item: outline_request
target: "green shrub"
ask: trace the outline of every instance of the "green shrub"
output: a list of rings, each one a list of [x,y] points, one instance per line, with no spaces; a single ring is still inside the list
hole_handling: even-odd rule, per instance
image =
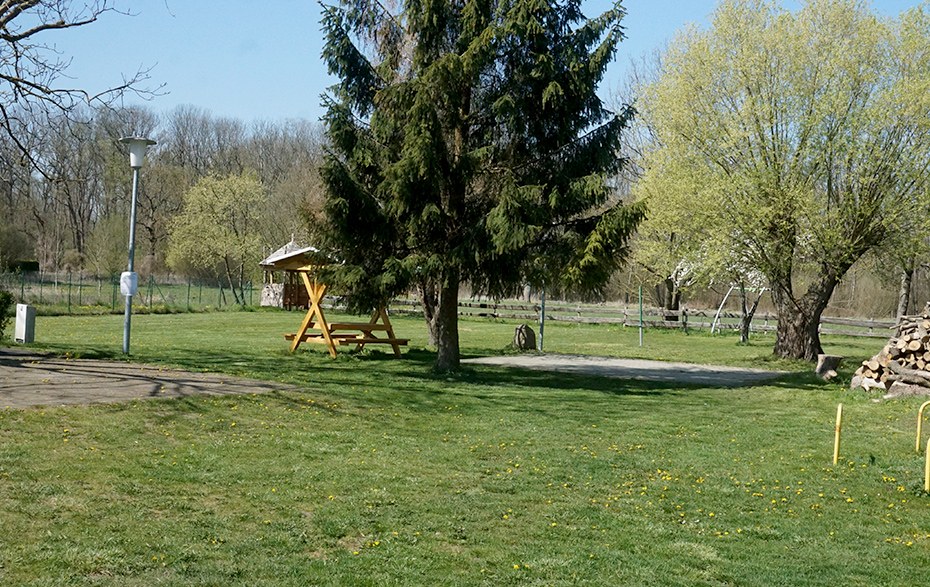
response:
[[[0,290],[0,339],[3,338],[7,327],[14,316],[16,299],[13,294],[5,290]]]

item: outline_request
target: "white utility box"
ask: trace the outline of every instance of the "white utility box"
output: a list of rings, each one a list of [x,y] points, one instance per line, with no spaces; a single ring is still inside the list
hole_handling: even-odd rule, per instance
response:
[[[36,308],[25,304],[17,304],[16,312],[15,331],[15,335],[14,339],[16,343],[34,343],[35,329]]]
[[[135,296],[138,291],[138,276],[136,272],[122,272],[120,278],[120,292],[122,296]]]

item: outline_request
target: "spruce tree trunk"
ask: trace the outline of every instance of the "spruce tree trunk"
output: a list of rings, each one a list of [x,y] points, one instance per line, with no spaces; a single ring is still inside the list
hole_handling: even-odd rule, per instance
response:
[[[459,286],[459,275],[457,270],[450,270],[443,279],[442,285],[439,289],[438,303],[434,317],[437,352],[437,358],[435,366],[436,371],[445,372],[458,370],[460,364],[459,341],[457,323],[458,314],[457,309]]]

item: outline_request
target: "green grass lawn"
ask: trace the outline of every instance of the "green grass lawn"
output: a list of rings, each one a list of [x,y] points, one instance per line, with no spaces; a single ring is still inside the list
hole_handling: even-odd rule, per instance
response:
[[[4,585],[741,585],[917,585],[925,583],[930,552],[930,497],[923,493],[923,459],[913,451],[918,398],[880,403],[843,387],[856,362],[879,351],[882,340],[828,338],[827,351],[850,357],[839,384],[825,384],[808,374],[811,365],[771,360],[771,337],[740,347],[734,337],[647,330],[643,348],[634,329],[547,324],[546,350],[776,368],[800,371],[767,384],[734,389],[683,386],[471,366],[454,376],[434,375],[421,321],[397,317],[397,333],[413,339],[403,361],[378,352],[332,359],[317,345],[290,355],[281,333],[295,330],[301,316],[278,311],[134,316],[132,344],[133,360],[295,383],[300,390],[260,395],[142,401],[118,405],[0,411],[0,582]],[[122,317],[39,317],[36,346],[74,356],[120,358]],[[460,324],[464,355],[505,353],[515,324],[474,320]],[[832,466],[834,416],[838,402],[844,402],[845,422],[841,464]]]

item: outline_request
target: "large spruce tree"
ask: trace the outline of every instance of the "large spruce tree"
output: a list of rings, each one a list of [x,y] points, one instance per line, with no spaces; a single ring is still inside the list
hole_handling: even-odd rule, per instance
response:
[[[338,263],[330,265],[327,277],[341,288],[353,308],[363,311],[415,286],[422,291],[431,340],[438,348],[437,370],[458,368],[457,298],[461,282],[489,295],[503,297],[526,283],[589,292],[603,286],[626,254],[626,242],[644,212],[640,207],[622,204],[608,184],[623,162],[617,157],[620,135],[632,114],[631,108],[617,114],[607,111],[595,91],[622,37],[620,2],[596,19],[585,19],[578,0],[407,0],[393,6],[373,0],[342,0],[339,5],[326,7],[323,20],[326,41],[323,56],[339,83],[330,89],[325,120],[331,149],[322,173],[327,191],[324,237]]]

